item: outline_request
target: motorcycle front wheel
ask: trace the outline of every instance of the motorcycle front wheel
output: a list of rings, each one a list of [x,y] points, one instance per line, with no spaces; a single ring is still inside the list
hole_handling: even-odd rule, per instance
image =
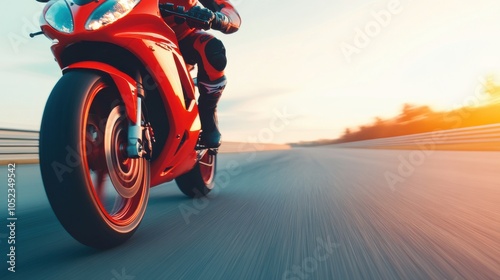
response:
[[[46,193],[51,206],[59,221],[70,235],[82,244],[101,249],[113,247],[123,243],[131,237],[137,229],[145,213],[149,194],[150,182],[150,169],[149,162],[143,158],[135,159],[128,158],[126,150],[127,142],[128,121],[121,98],[113,82],[101,73],[88,70],[75,70],[65,74],[56,85],[50,95],[44,111],[40,132],[39,152],[41,173]]]

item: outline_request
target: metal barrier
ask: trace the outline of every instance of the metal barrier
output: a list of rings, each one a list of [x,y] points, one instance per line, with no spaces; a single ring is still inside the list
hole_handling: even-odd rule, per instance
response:
[[[443,130],[411,135],[376,139],[345,143],[335,144],[334,147],[357,148],[403,148],[408,149],[425,147],[429,148],[431,146],[437,149],[444,147],[447,149],[461,149],[458,147],[474,146],[473,150],[500,150],[500,124],[487,125],[447,130]],[[38,159],[38,147],[39,131],[8,129],[0,129],[0,162],[3,163],[21,161],[31,161],[36,162]]]
[[[38,146],[39,132],[37,131],[26,130],[8,129],[0,129],[0,162],[6,162],[10,161],[14,162],[19,161],[34,161],[38,160]]]
[[[432,132],[402,136],[376,139],[337,144],[336,147],[357,148],[415,148],[432,145],[437,149],[443,148],[450,149],[466,149],[470,146],[472,150],[500,150],[500,124],[492,124],[488,125],[462,128],[458,129],[443,130],[439,130]]]

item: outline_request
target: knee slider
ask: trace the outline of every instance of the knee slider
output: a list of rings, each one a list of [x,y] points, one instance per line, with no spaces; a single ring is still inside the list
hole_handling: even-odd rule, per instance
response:
[[[205,49],[205,53],[208,61],[211,65],[212,67],[218,71],[223,71],[225,68],[227,63],[226,52],[225,48],[223,44],[219,39],[213,38],[213,39],[209,41],[206,45]]]

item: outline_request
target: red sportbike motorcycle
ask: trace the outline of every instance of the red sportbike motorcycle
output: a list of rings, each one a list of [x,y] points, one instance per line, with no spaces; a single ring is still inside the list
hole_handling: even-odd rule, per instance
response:
[[[199,145],[200,124],[193,80],[179,50],[175,34],[163,20],[161,15],[170,14],[178,19],[203,20],[189,17],[182,8],[167,4],[159,7],[158,0],[49,0],[37,0],[41,2],[48,2],[43,11],[41,22],[41,31],[30,36],[43,34],[53,41],[52,51],[62,71],[63,75],[53,89],[45,107],[40,132],[39,153],[42,178],[51,207],[64,228],[78,241],[91,247],[108,248],[124,243],[137,229],[145,213],[150,188],[174,179],[182,192],[190,197],[204,196],[213,188],[216,169],[217,149],[210,149]]]

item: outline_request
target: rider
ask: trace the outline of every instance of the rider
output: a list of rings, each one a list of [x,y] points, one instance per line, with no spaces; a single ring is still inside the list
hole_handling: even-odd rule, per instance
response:
[[[208,19],[205,24],[201,21],[188,20],[182,23],[172,17],[165,17],[164,19],[169,26],[173,29],[176,34],[181,52],[187,64],[193,65],[198,64],[197,84],[200,94],[198,101],[200,119],[202,124],[201,143],[206,146],[212,148],[219,147],[221,135],[217,124],[216,107],[220,97],[227,83],[224,71],[227,61],[225,48],[221,41],[203,30],[213,29],[228,34],[236,32],[240,26],[241,20],[239,15],[232,4],[227,0],[160,0],[160,3],[171,3],[177,6],[182,6],[186,8],[188,15],[198,18]],[[199,1],[204,7],[197,6]]]

